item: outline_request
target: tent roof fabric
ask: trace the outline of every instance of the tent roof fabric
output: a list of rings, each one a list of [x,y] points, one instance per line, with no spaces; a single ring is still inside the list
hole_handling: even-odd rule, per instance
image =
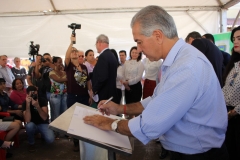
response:
[[[30,40],[36,44],[40,44],[40,55],[47,52],[54,56],[59,56],[64,57],[67,48],[70,42],[71,30],[66,26],[72,23],[79,23],[83,26],[80,30],[76,30],[77,40],[75,47],[84,51],[92,48],[95,52],[95,56],[97,56],[95,45],[97,36],[101,34],[105,34],[109,37],[110,43],[110,48],[114,48],[117,52],[120,50],[125,50],[129,52],[130,48],[136,44],[133,40],[130,25],[131,20],[135,13],[143,7],[150,5],[157,5],[161,6],[168,11],[171,16],[173,17],[177,27],[179,37],[184,39],[190,31],[197,31],[201,34],[210,33],[214,34],[219,32],[220,15],[219,12],[221,8],[227,8],[239,2],[240,0],[150,0],[144,1],[118,0],[103,0],[99,1],[93,0],[8,0],[0,0],[0,22],[1,26],[0,33],[0,50],[1,54],[5,54],[9,57],[16,57],[28,58]]]
[[[66,11],[106,11],[116,10],[119,11],[124,10],[139,9],[148,5],[158,5],[164,8],[173,9],[182,9],[189,10],[194,9],[203,10],[209,8],[214,9],[224,7],[224,5],[232,3],[231,5],[233,5],[240,1],[236,0],[150,0],[144,1],[124,0],[118,1],[120,0],[103,0],[99,1],[93,0],[67,0],[69,1],[63,0],[2,0],[0,3],[0,15],[16,13],[20,14],[23,13],[39,13],[45,12],[50,10],[52,11],[56,10],[59,13]]]

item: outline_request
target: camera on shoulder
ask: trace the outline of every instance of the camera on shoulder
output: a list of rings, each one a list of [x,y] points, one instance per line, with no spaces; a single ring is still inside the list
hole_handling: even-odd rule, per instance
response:
[[[31,45],[30,43],[29,50],[29,54],[28,52],[29,56],[32,56],[34,58],[29,60],[35,61],[35,57],[33,56],[38,55],[39,50],[40,46],[39,44],[34,45],[34,42],[32,41],[30,41]]]

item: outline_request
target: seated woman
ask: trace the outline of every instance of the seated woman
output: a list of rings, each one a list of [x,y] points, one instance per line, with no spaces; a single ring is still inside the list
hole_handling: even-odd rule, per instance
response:
[[[5,141],[11,141],[12,139],[15,135],[20,129],[20,125],[19,123],[14,121],[15,122],[0,122],[0,131],[8,131],[6,137],[5,136]]]
[[[4,148],[6,149],[10,148],[11,141],[16,134],[17,134],[20,129],[20,125],[21,126],[17,121],[11,122],[2,122],[1,120],[0,125],[0,131],[7,131],[7,133],[5,139],[1,140],[0,141],[0,148]],[[9,158],[13,155],[7,151],[6,158]],[[1,111],[1,106],[0,109]]]
[[[22,80],[23,79],[17,78],[12,82],[12,88],[13,90],[10,95],[10,98],[15,104],[22,105],[22,104],[25,100],[27,95],[26,93],[26,89],[24,88],[24,84]]]
[[[8,112],[9,113],[13,116],[16,118],[14,119],[23,120],[23,114],[21,109],[22,107],[22,105],[15,104],[4,91],[5,86],[5,82],[7,82],[2,78],[0,78],[0,103],[1,109],[0,111],[4,112]],[[21,124],[20,120],[19,123]]]

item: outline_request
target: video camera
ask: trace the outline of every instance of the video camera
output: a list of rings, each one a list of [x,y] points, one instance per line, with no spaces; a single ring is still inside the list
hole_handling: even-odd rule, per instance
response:
[[[74,38],[76,34],[75,31],[77,29],[81,29],[81,24],[71,23],[73,24],[67,25],[69,26],[67,27],[72,29],[72,33],[74,36]],[[74,44],[77,42],[73,41],[73,45]]]
[[[30,40],[31,45],[30,43],[29,50],[29,56],[33,56],[33,61],[35,61],[35,60],[34,56],[37,55],[39,50],[40,46],[39,44],[34,45],[33,43],[35,42],[31,41]]]

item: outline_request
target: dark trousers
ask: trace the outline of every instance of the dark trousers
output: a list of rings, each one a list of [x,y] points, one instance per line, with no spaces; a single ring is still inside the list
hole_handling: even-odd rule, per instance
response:
[[[225,142],[226,144],[230,159],[231,160],[240,160],[240,115],[237,115],[233,117],[228,121],[228,125],[227,129]]]
[[[225,143],[222,143],[224,144],[220,147],[222,148],[213,148],[206,152],[202,153],[189,155],[190,154],[183,154],[178,152],[170,151],[171,155],[171,160],[229,160],[227,149],[225,145]]]
[[[130,87],[130,90],[125,90],[126,104],[138,102],[141,100],[142,94],[142,87],[141,82],[139,82],[133,85],[128,86]]]
[[[117,101],[116,99],[117,103],[117,104],[121,104],[120,103],[122,96],[122,90],[117,88],[117,93],[118,97],[117,95]]]
[[[85,105],[89,105],[89,95],[79,95],[68,93],[67,98],[67,108],[69,108],[74,104],[77,102]]]
[[[77,102],[85,105],[89,105],[89,95],[79,95],[68,93],[67,98],[67,108],[70,108],[73,104]],[[75,146],[79,146],[79,140],[77,139],[73,139],[74,145]]]

